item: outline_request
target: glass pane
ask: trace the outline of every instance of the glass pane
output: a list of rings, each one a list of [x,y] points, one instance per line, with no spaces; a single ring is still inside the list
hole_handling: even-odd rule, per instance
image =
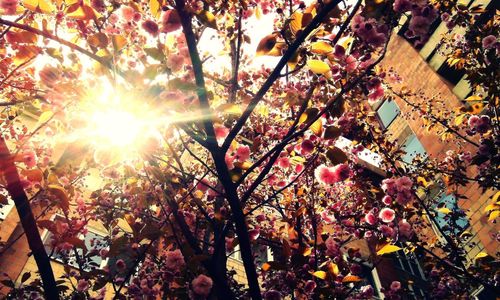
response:
[[[2,220],[6,218],[9,213],[14,207],[14,201],[5,193],[1,193],[0,191],[0,195],[6,197],[7,199],[7,204],[1,204],[0,207],[0,220]]]
[[[400,112],[400,110],[396,103],[393,101],[391,101],[385,100],[382,105],[378,108],[377,113],[381,121],[384,128],[386,128],[390,125]]]
[[[407,139],[403,147],[406,153],[402,158],[402,160],[408,163],[410,163],[414,160],[417,155],[422,159],[424,159],[428,156],[423,146],[418,139],[414,134],[411,134]]]
[[[453,219],[454,220],[450,219],[450,215],[439,212],[437,212],[435,219],[438,224],[441,228],[446,230],[451,231],[456,234],[458,234],[468,227],[468,220],[464,213],[464,216],[459,216]],[[453,211],[461,211],[457,203],[457,198],[453,194],[447,195],[444,192],[440,197],[438,202],[435,208],[441,207],[445,207]],[[440,206],[440,204],[444,204],[444,206]]]

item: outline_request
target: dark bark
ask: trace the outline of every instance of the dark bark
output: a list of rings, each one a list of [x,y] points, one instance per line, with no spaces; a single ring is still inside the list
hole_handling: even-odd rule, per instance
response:
[[[9,151],[4,139],[0,136],[0,172],[4,177],[7,184],[6,188],[15,203],[16,208],[31,251],[37,265],[42,281],[44,293],[46,299],[59,299],[59,294],[50,261],[40,236],[36,222],[27,196],[23,188],[12,156]]]

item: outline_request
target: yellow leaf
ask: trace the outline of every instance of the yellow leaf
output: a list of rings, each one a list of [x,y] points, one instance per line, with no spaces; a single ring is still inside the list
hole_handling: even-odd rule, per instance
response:
[[[317,271],[312,274],[312,275],[316,277],[324,280],[325,278],[326,280],[327,273],[324,271]]]
[[[394,252],[396,252],[402,249],[402,248],[399,247],[391,244],[386,244],[380,249],[376,252],[377,255],[381,255],[388,254]]]
[[[242,110],[241,107],[235,104],[231,103],[227,103],[219,106],[217,108],[218,111],[231,115],[235,115],[238,116],[242,114]]]
[[[428,182],[425,177],[423,177],[419,176],[418,178],[417,176],[417,183],[418,183],[425,187],[427,187],[433,182]]]
[[[488,221],[492,221],[499,217],[500,215],[500,210],[496,210],[496,211],[491,212],[489,217],[488,220]]]
[[[209,27],[217,30],[217,24],[215,16],[209,11],[205,10],[202,10],[202,11],[196,14],[196,15],[201,22],[202,23],[207,26]]]
[[[338,44],[342,46],[343,48],[347,50],[352,42],[354,41],[354,38],[350,36],[346,36],[348,37],[344,37],[339,40]]]
[[[259,20],[260,20],[262,16],[262,12],[259,5],[257,5],[255,11],[255,15],[258,21]]]
[[[455,116],[455,120],[454,122],[456,126],[458,126],[462,124],[466,116],[466,114],[462,114],[460,115],[456,117]]]
[[[307,63],[307,65],[311,71],[317,74],[324,74],[330,71],[330,66],[326,63],[320,60],[308,60]]]
[[[46,111],[42,113],[39,117],[39,118],[38,122],[41,123],[45,123],[50,120],[53,116],[54,115],[52,111]]]
[[[322,122],[321,118],[317,120],[308,128],[315,134],[315,135],[320,136],[323,130]]]
[[[109,40],[105,33],[97,33],[90,36],[89,36],[87,40],[90,45],[96,48],[106,48],[109,42]]]
[[[437,209],[437,211],[444,214],[448,214],[452,212],[449,208],[445,207],[444,207]]]
[[[112,41],[114,49],[118,52],[119,51],[123,49],[127,44],[127,39],[121,35],[112,35]]]
[[[353,275],[349,275],[345,277],[344,277],[342,281],[344,283],[354,282],[358,282],[361,281],[361,278],[357,276]]]
[[[290,17],[290,24],[289,22],[290,29],[293,35],[297,35],[297,32],[302,29],[302,13],[298,12],[294,12]]]
[[[478,253],[475,257],[475,259],[478,259],[483,258],[489,256],[488,253],[484,252],[482,252]]]
[[[500,205],[493,203],[494,204],[490,204],[485,207],[484,211],[487,212],[494,210],[496,210],[500,209]]]
[[[302,254],[303,256],[307,256],[311,255],[313,247],[312,249],[312,247],[308,247],[310,248],[306,248],[303,252]]]
[[[327,54],[332,52],[333,51],[333,47],[328,43],[323,41],[319,41],[312,44],[311,45],[311,52],[319,54]]]
[[[161,9],[160,2],[157,0],[150,0],[149,3],[150,11],[152,15],[154,18],[158,18],[160,15]]]
[[[50,13],[54,11],[54,6],[50,3],[45,0],[38,0],[38,5],[40,12],[45,13]]]
[[[56,197],[59,201],[59,205],[63,210],[67,210],[69,207],[69,199],[64,188],[63,187],[59,185],[54,185],[52,184],[47,186],[47,191],[49,192]]]
[[[66,12],[66,17],[78,20],[90,20],[96,18],[96,14],[94,10],[89,6],[84,4],[85,5],[80,5],[76,4],[69,7],[68,8]]]
[[[467,101],[479,101],[483,100],[483,98],[477,95],[473,95],[468,97],[464,100]]]
[[[36,11],[36,10],[38,6],[38,0],[24,0],[23,2],[23,6],[32,11]]]
[[[331,274],[335,275],[335,276],[339,274],[340,271],[339,270],[338,265],[332,262],[330,262],[328,266],[328,269]]]

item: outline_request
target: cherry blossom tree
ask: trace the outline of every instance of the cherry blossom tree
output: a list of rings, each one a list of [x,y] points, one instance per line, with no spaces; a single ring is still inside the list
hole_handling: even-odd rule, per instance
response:
[[[467,297],[479,286],[497,293],[500,282],[495,257],[481,255],[474,264],[467,264],[467,255],[460,245],[464,235],[454,230],[463,211],[439,206],[438,212],[446,215],[444,227],[437,222],[435,203],[424,200],[418,193],[431,189],[440,177],[450,189],[475,182],[485,189],[499,188],[498,51],[498,18],[494,13],[485,21],[478,16],[486,12],[481,6],[465,7],[452,1],[401,0],[329,1],[107,1],[0,0],[1,89],[0,177],[0,201],[14,201],[39,274],[25,273],[17,286],[13,277],[1,281],[11,288],[11,298],[56,299],[103,299],[108,292],[115,299],[132,298],[192,299],[372,298],[375,290],[366,282],[364,266],[376,267],[383,257],[399,250],[418,254],[428,279],[428,294],[437,298]],[[431,24],[439,17],[451,28],[462,27],[466,34],[443,39],[450,64],[465,71],[473,90],[467,110],[449,111],[440,99],[426,106],[411,100],[420,92],[399,88],[404,78],[380,66],[402,14],[410,17],[408,35],[417,47],[426,42]],[[387,139],[371,112],[371,105],[386,97],[399,98],[448,142],[464,144],[463,151],[450,152],[444,160],[416,158],[411,165],[403,162],[400,147]],[[228,263],[229,254],[240,251],[246,282],[238,282]],[[383,291],[387,299],[401,299],[409,292],[396,280]],[[84,240],[92,223],[106,229],[106,236],[87,245]],[[257,264],[255,254],[262,245],[272,250],[274,259]],[[63,276],[55,275],[49,260],[56,255],[66,265]],[[490,221],[494,221],[500,213],[497,193],[488,209]],[[40,230],[51,232],[49,253],[40,236]],[[367,152],[376,158],[376,165],[368,166],[360,156]],[[431,223],[444,240],[432,243]],[[361,240],[371,252],[367,257],[358,246]],[[14,243],[3,243],[0,256]],[[108,260],[102,269],[95,260]],[[265,30],[263,38],[254,37]]]

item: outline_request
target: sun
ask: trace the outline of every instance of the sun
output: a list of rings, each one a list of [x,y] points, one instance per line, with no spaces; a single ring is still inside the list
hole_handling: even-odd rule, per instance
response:
[[[151,101],[147,101],[142,93],[138,91],[111,89],[97,89],[84,96],[73,109],[76,127],[72,132],[72,140],[84,140],[94,151],[98,152],[100,157],[106,156],[106,161],[115,162],[134,159],[147,152],[151,152],[163,142],[161,132],[170,125],[168,116],[158,107],[152,105]]]
[[[105,109],[105,110],[93,112],[90,118],[88,130],[94,133],[97,144],[104,144],[113,147],[130,147],[140,140],[141,132],[147,131],[147,132],[151,130],[150,125],[147,120],[143,120],[138,116],[129,111],[117,109]]]

